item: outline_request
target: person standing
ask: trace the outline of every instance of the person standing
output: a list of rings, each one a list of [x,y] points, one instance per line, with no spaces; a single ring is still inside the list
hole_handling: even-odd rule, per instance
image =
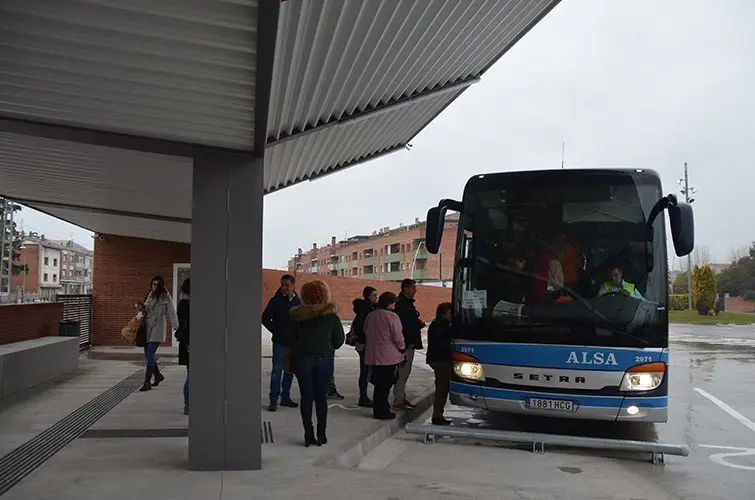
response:
[[[181,286],[181,298],[177,305],[178,328],[175,333],[176,340],[179,342],[178,359],[178,364],[182,366],[186,366],[186,379],[183,387],[184,407],[184,415],[189,415],[189,354],[190,332],[190,279],[186,279]]]
[[[365,362],[371,369],[374,388],[373,397],[373,417],[382,420],[388,420],[395,419],[396,415],[391,410],[389,402],[389,396],[391,388],[399,377],[399,366],[405,362],[405,345],[401,322],[395,311],[397,296],[390,292],[385,292],[379,296],[378,309],[368,314],[364,323],[365,341]]]
[[[378,297],[378,291],[373,287],[367,286],[363,289],[362,298],[353,300],[353,309],[355,316],[351,326],[351,332],[354,337],[354,346],[359,356],[360,370],[358,383],[359,393],[359,400],[358,405],[362,407],[373,407],[373,401],[368,397],[369,368],[365,361],[365,347],[366,341],[364,327],[365,321],[369,313],[377,309]]]
[[[301,301],[295,290],[295,278],[290,275],[283,275],[280,281],[280,288],[269,301],[262,315],[262,323],[272,334],[273,347],[268,410],[272,412],[277,411],[279,398],[281,406],[294,408],[299,405],[291,399],[290,392],[293,380],[293,374],[285,370],[284,359],[291,342],[291,320],[290,313],[291,309],[301,305]]]
[[[406,397],[406,387],[412,368],[415,350],[423,350],[421,331],[425,327],[425,323],[420,319],[420,315],[415,306],[415,298],[417,290],[415,281],[411,279],[404,279],[401,284],[401,292],[396,300],[395,311],[401,322],[405,346],[405,356],[406,362],[400,367],[398,380],[394,388],[394,408],[398,410],[406,410],[415,407]]]
[[[426,361],[434,371],[435,379],[435,392],[432,419],[432,425],[450,425],[450,421],[444,418],[443,414],[450,389],[450,380],[452,360],[451,341],[451,332],[452,306],[451,302],[442,303],[437,307],[435,319],[431,323],[428,330],[428,345]]]
[[[301,394],[301,415],[305,436],[305,446],[319,446],[327,443],[326,431],[328,406],[327,399],[328,384],[334,369],[334,352],[343,345],[345,337],[342,323],[336,312],[336,307],[331,301],[329,289],[323,281],[317,280],[303,284],[301,291],[301,298],[303,305],[291,309],[291,327],[290,362],[298,381]],[[317,421],[317,432],[315,436],[312,420],[313,403],[316,409]]]
[[[159,347],[166,339],[167,324],[165,316],[170,315],[171,326],[174,331],[178,325],[178,320],[171,296],[166,290],[163,278],[156,275],[152,280],[150,290],[143,301],[137,303],[137,307],[144,315],[144,325],[146,332],[146,344],[144,348],[146,365],[145,380],[139,391],[144,392],[150,390],[153,386],[157,387],[165,378],[160,371],[157,364],[156,353]],[[154,382],[150,383],[154,375]]]

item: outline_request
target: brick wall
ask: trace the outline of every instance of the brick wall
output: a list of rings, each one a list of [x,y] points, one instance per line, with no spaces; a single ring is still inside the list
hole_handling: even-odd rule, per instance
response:
[[[190,262],[190,245],[188,244],[111,235],[103,235],[101,240],[96,238],[94,248],[93,290],[93,344],[98,345],[118,345],[124,343],[120,337],[120,331],[133,316],[135,312],[133,305],[138,300],[143,299],[149,289],[151,280],[154,276],[162,276],[169,293],[173,294],[173,264]]]
[[[121,345],[120,331],[134,314],[133,304],[147,292],[152,276],[159,275],[164,278],[168,289],[172,295],[173,263],[190,263],[190,245],[186,244],[109,235],[104,235],[102,240],[95,240],[93,298],[93,344],[98,345]],[[329,285],[340,316],[345,320],[353,319],[352,300],[361,296],[362,290],[367,285],[373,286],[380,291],[398,291],[398,284],[372,281],[354,278],[323,277],[300,273],[297,277],[297,288],[310,279],[321,279]],[[434,317],[434,312],[438,303],[450,300],[451,288],[420,287],[417,296],[417,305],[423,319],[428,322]],[[283,271],[263,270],[263,307],[278,288]]]
[[[356,298],[362,298],[362,291],[365,286],[373,286],[381,293],[385,291],[399,292],[399,285],[395,283],[366,280],[355,278],[343,278],[299,273],[297,277],[297,291],[306,282],[315,279],[323,280],[330,288],[333,301],[337,307],[339,316],[344,320],[349,320],[353,319],[352,301]],[[416,297],[416,304],[422,318],[428,323],[434,318],[436,306],[442,302],[451,300],[451,288],[424,286],[419,285]],[[264,270],[263,277],[263,296],[264,300],[263,307],[268,299],[275,293],[280,284],[280,277],[286,272],[270,270]]]
[[[63,308],[63,303],[31,303],[29,304],[20,304],[0,305],[0,345],[23,341],[48,336],[58,336],[58,323],[62,320]]]

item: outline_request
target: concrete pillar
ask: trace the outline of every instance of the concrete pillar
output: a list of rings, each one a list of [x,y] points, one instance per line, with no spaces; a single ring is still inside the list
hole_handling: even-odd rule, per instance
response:
[[[213,152],[205,152],[194,158],[191,265],[192,288],[190,370],[189,462],[190,470],[257,470],[261,468],[261,371],[260,318],[262,267],[263,161],[247,155]]]

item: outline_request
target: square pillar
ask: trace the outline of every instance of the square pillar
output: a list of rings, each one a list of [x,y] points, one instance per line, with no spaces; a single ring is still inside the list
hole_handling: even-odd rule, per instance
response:
[[[261,331],[263,182],[263,160],[249,155],[206,151],[194,157],[191,261],[192,295],[191,314],[192,330],[190,361],[189,469],[194,470],[260,470],[261,463]]]

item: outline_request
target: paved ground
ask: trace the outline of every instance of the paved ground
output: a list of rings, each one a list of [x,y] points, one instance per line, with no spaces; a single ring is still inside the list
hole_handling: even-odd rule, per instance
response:
[[[755,327],[710,327],[676,326],[672,328],[671,416],[668,425],[623,426],[544,419],[524,421],[457,409],[448,410],[456,424],[686,443],[691,447],[691,457],[666,457],[666,464],[653,466],[641,457],[549,448],[542,456],[523,449],[450,440],[424,446],[418,437],[400,433],[374,450],[374,445],[391,431],[369,418],[369,412],[356,408],[356,355],[348,347],[339,352],[337,383],[347,399],[331,409],[329,445],[319,449],[303,449],[298,410],[283,410],[274,414],[263,412],[263,419],[272,423],[275,442],[264,446],[264,470],[260,472],[208,473],[186,472],[186,437],[120,437],[130,432],[166,434],[185,428],[188,420],[181,413],[182,366],[167,366],[165,385],[150,392],[132,394],[93,425],[87,433],[64,448],[2,498],[12,499],[179,499],[192,498],[233,499],[270,498],[386,499],[599,498],[722,498],[755,498],[755,388],[751,383],[755,353]],[[19,446],[134,371],[138,365],[125,361],[85,360],[79,372],[0,405],[0,457]],[[421,356],[415,361],[414,396],[428,389],[431,379]],[[264,374],[269,370],[269,359],[263,359]],[[736,447],[731,450],[707,447]]]
[[[672,329],[671,378],[671,410],[668,424],[654,425],[625,425],[575,422],[556,419],[520,419],[460,408],[448,408],[455,425],[498,429],[566,433],[584,436],[647,440],[688,444],[692,454],[687,458],[667,456],[665,466],[652,465],[644,455],[618,454],[548,448],[545,454],[538,455],[520,447],[484,444],[471,440],[445,439],[433,445],[422,444],[420,436],[399,433],[361,461],[358,468],[385,473],[408,475],[459,486],[465,494],[477,488],[507,488],[526,498],[659,498],[742,499],[755,498],[755,389],[752,383],[755,354],[755,327],[705,327],[674,325]]]

